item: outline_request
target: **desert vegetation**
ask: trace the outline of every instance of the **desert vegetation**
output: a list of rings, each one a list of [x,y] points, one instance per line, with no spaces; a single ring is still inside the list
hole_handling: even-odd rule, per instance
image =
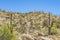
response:
[[[0,40],[60,40],[60,16],[56,16],[50,13],[38,12],[30,12],[23,14],[24,13],[15,12],[11,12],[1,11],[0,9]]]

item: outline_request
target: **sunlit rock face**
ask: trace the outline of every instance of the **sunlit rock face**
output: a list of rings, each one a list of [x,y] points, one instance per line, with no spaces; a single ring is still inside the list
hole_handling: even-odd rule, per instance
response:
[[[30,12],[25,14],[14,12],[16,13],[12,12],[6,12],[0,11],[0,25],[4,22],[6,22],[10,24],[11,21],[13,26],[14,31],[13,29],[15,35],[16,35],[18,40],[56,40],[57,39],[58,40],[57,36],[56,39],[48,36],[47,37],[48,33],[48,28],[47,28],[49,25],[49,14],[48,13],[40,12]],[[55,16],[51,14],[50,18],[51,17],[50,19],[52,20],[50,22],[54,21],[53,26],[57,26],[56,22],[60,23],[58,22],[60,22],[60,17],[59,16]],[[11,15],[12,13],[12,17]],[[60,30],[59,28],[58,30]],[[58,24],[58,26],[59,26],[59,25]],[[55,36],[54,35],[54,37],[55,37]]]

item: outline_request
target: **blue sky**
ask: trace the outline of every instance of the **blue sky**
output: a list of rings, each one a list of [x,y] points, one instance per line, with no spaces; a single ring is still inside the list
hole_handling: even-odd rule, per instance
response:
[[[50,12],[56,15],[60,15],[60,0],[0,0],[0,9],[8,11],[17,12],[19,12],[24,13],[32,11],[39,11]]]

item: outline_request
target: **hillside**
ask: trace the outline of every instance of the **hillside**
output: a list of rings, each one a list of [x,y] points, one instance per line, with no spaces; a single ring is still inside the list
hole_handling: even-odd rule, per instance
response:
[[[60,30],[59,32],[60,28],[60,16],[57,16],[50,14],[50,20],[49,19],[49,13],[39,12],[31,12],[23,14],[21,13],[16,12],[12,12],[0,11],[0,27],[4,22],[9,24],[9,26],[10,26],[14,29],[12,30],[13,32],[14,35],[15,33],[17,40],[60,40]],[[51,27],[51,35],[48,34],[49,28],[49,26],[52,26]],[[50,23],[50,25],[49,25],[49,21]]]

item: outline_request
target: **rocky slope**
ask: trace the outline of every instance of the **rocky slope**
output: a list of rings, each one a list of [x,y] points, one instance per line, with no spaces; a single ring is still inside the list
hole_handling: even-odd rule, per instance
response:
[[[10,23],[8,24],[12,23],[13,31],[14,33],[17,37],[17,39],[22,40],[60,40],[60,30],[59,32],[60,28],[60,25],[57,24],[60,24],[60,17],[59,16],[55,16],[51,14],[50,15],[50,22],[52,23],[53,21],[53,24],[52,25],[57,27],[57,34],[53,35],[48,35],[48,31],[49,21],[49,14],[48,13],[40,12],[30,12],[25,14],[14,12],[16,13],[12,12],[0,11],[0,27],[2,23],[5,22]]]

